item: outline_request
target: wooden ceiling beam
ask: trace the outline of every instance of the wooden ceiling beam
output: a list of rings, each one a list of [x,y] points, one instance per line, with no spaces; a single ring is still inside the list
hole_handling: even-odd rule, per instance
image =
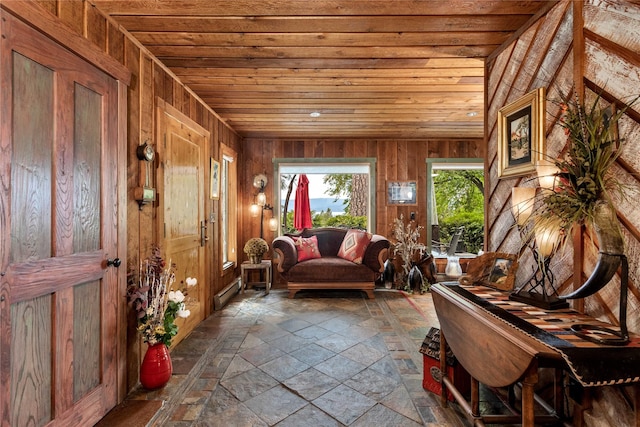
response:
[[[354,16],[293,16],[259,17],[250,16],[222,17],[208,16],[196,17],[179,14],[172,16],[154,16],[149,14],[142,16],[116,16],[118,22],[134,34],[138,32],[164,32],[227,33],[303,33],[307,32],[318,33],[366,33],[389,32],[401,33],[410,32],[468,32],[515,31],[529,19],[530,15],[472,15],[468,16],[446,15]]]
[[[349,2],[328,0],[316,1],[283,0],[273,1],[234,0],[89,0],[104,11],[119,16],[131,15],[135,16],[154,15],[160,16],[164,15],[227,16],[249,15],[256,16],[300,16],[329,15],[395,15],[399,13],[422,15],[430,14],[437,15],[498,14],[531,14],[540,8],[538,1],[494,0],[431,0],[427,2],[411,0],[350,0]]]
[[[284,68],[297,69],[384,69],[427,68],[431,67],[438,68],[439,63],[442,68],[471,68],[484,67],[484,60],[477,58],[397,58],[393,59],[385,58],[368,58],[352,59],[336,58],[310,59],[290,58],[285,61],[268,58],[186,58],[165,57],[162,62],[170,68],[178,67],[199,68],[273,68],[280,69]],[[181,50],[176,50],[177,54]]]
[[[133,33],[138,40],[147,46],[161,45],[184,46],[231,46],[235,47],[278,46],[301,47],[341,46],[345,47],[404,46],[476,45],[499,45],[511,35],[509,31],[462,32],[458,31],[444,32],[429,31],[417,32],[336,33],[209,33],[187,32],[147,32],[142,31]]]
[[[313,59],[331,59],[354,58],[359,59],[382,58],[418,58],[451,57],[484,58],[496,49],[498,45],[490,45],[468,46],[452,46],[380,47],[309,47],[305,48],[291,47],[223,47],[201,46],[180,46],[179,58],[243,58],[247,59],[262,58],[267,58],[282,65],[283,60],[308,58]],[[160,59],[167,58],[176,59],[176,46],[148,46],[150,51]]]
[[[182,79],[239,77],[264,78],[355,78],[361,78],[374,77],[386,74],[399,78],[426,78],[446,76],[453,77],[484,77],[484,66],[480,63],[478,67],[456,68],[413,68],[391,69],[315,69],[273,68],[197,68],[175,67],[171,70]]]

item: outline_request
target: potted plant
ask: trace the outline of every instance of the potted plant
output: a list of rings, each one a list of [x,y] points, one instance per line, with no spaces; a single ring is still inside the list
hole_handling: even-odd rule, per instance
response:
[[[249,257],[249,261],[253,264],[260,264],[264,255],[269,249],[267,242],[261,238],[250,238],[246,243],[244,247],[244,251],[247,255]]]

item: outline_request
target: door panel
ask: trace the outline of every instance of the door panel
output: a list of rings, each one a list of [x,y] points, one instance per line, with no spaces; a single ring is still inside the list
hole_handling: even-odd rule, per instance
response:
[[[116,198],[117,118],[117,82],[2,10],[3,23],[2,56],[2,135],[0,163],[0,182],[10,183],[0,187],[0,236],[5,236],[0,257],[1,286],[0,313],[3,325],[0,329],[0,376],[2,383],[0,394],[0,423],[14,425],[92,425],[117,403],[117,330],[118,275],[106,268],[105,258],[115,258],[117,245]],[[6,205],[11,205],[11,215],[6,214]]]
[[[11,224],[11,237],[10,262],[19,262],[47,258],[51,256],[51,219],[50,212],[52,189],[52,153],[54,133],[54,117],[51,113],[53,106],[54,72],[23,55],[13,52],[14,95],[13,146],[11,176],[11,217],[15,219]]]
[[[173,347],[200,322],[204,319],[205,311],[205,275],[204,244],[201,239],[201,227],[204,223],[204,201],[206,196],[204,192],[205,168],[208,163],[206,155],[208,132],[170,106],[160,103],[158,110],[158,136],[163,143],[159,151],[162,161],[159,183],[160,204],[159,211],[160,230],[164,230],[162,246],[167,258],[176,266],[176,287],[183,288],[186,277],[196,277],[199,281],[196,287],[188,289],[186,304],[191,313],[187,319],[178,319],[179,332],[172,342]]]
[[[51,399],[52,385],[52,363],[51,320],[52,298],[49,294],[11,305],[11,315],[12,323],[11,334],[14,338],[11,348],[11,359],[22,363],[12,365],[14,369],[11,373],[11,388],[12,404],[21,411],[14,411],[10,419],[10,426],[45,425],[52,417]]]
[[[73,249],[74,253],[96,250],[100,248],[101,212],[100,208],[101,172],[101,128],[95,125],[101,122],[102,95],[75,82],[74,98],[75,111],[73,160],[74,170],[74,186]]]

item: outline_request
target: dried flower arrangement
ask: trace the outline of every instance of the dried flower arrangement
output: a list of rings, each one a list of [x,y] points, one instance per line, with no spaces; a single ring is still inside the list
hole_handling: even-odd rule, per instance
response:
[[[248,255],[263,255],[269,250],[267,242],[261,238],[250,238],[246,243],[244,247],[244,252]]]
[[[625,140],[617,137],[617,123],[628,107],[615,111],[610,108],[601,108],[601,97],[597,96],[590,105],[578,100],[567,100],[560,104],[563,114],[559,122],[568,138],[567,152],[554,162],[558,170],[556,184],[552,191],[543,193],[543,200],[547,216],[552,215],[557,217],[563,230],[567,233],[574,224],[592,224],[601,204],[612,205],[612,195],[623,196],[623,188],[611,167],[623,152]]]
[[[252,263],[260,263],[263,256],[269,249],[267,242],[261,238],[250,238],[246,243],[244,247],[244,251],[248,256]]]
[[[166,262],[161,256],[160,249],[156,247],[152,251],[152,255],[140,263],[138,273],[129,274],[128,287],[129,302],[136,312],[138,321],[138,330],[141,334],[144,342],[153,345],[160,343],[170,346],[172,338],[178,333],[178,327],[175,322],[178,317],[183,318],[189,317],[191,311],[186,308],[185,300],[188,294],[187,289],[197,285],[197,279],[188,277],[182,289],[172,290],[175,280],[175,265]]]

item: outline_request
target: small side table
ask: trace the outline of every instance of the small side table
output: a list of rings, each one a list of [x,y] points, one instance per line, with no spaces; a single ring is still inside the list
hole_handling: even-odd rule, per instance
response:
[[[241,265],[241,276],[242,294],[245,290],[249,285],[265,285],[265,295],[269,294],[270,289],[272,284],[272,264],[271,260],[263,260],[258,264],[251,263],[250,261],[244,261]],[[264,281],[257,282],[253,282],[249,283],[248,280],[249,272],[254,270],[258,270],[265,275]]]

